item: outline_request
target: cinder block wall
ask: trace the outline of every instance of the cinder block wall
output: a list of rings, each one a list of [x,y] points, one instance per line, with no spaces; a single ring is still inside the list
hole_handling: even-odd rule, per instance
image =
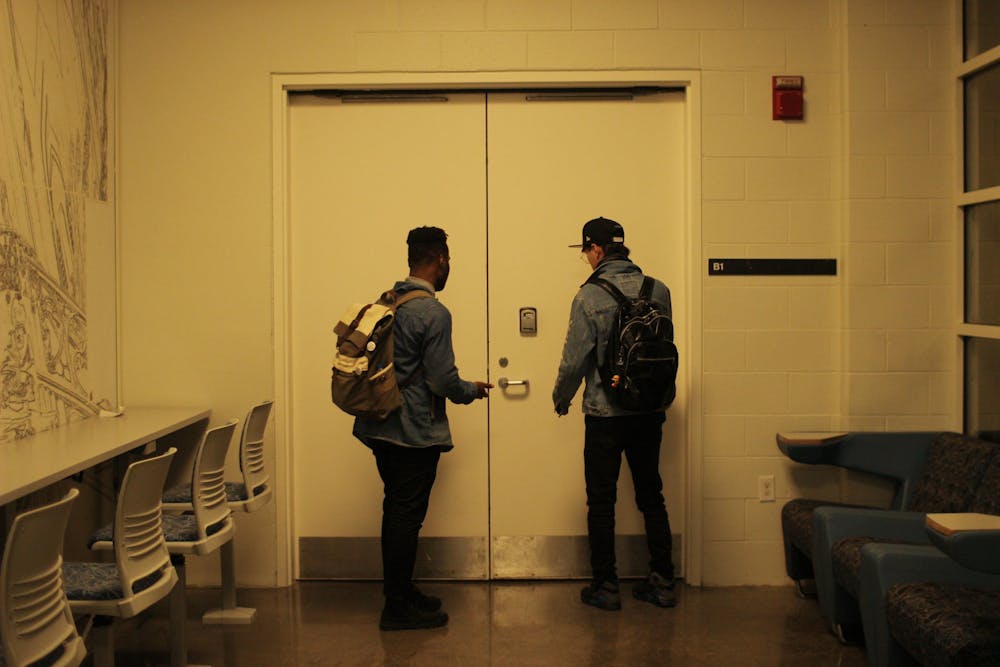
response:
[[[859,428],[955,428],[954,225],[950,204],[955,123],[949,69],[953,45],[950,3],[928,0],[548,0],[347,0],[340,2],[221,0],[187,3],[132,0],[120,3],[120,197],[123,389],[127,403],[209,403],[220,416],[237,413],[273,389],[271,72],[508,71],[552,69],[690,69],[702,72],[702,257],[836,257],[840,268],[836,277],[758,278],[704,277],[702,377],[703,472],[703,583],[723,585],[784,583],[778,514],[783,500],[800,495],[878,494],[870,485],[825,471],[794,468],[777,455],[773,434],[779,430]],[[273,585],[278,579],[280,541],[273,506],[241,523],[237,557],[241,584]],[[800,73],[806,80],[806,121],[771,121],[770,76]],[[757,479],[774,473],[778,503],[757,502]],[[212,582],[218,569],[210,559],[195,559],[191,580]]]

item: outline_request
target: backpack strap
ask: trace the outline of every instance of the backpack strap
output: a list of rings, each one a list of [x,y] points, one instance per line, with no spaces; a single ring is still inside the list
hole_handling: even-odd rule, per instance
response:
[[[609,281],[599,277],[592,277],[587,280],[585,284],[593,284],[602,288],[616,300],[619,304],[624,305],[631,301],[622,292],[619,288]]]
[[[655,283],[654,279],[648,276],[644,276],[643,282],[639,294],[639,298],[648,301],[651,299],[653,288]]]
[[[392,290],[385,292],[380,298],[380,302],[384,303],[394,312],[405,303],[418,298],[433,298],[432,295],[423,289],[418,288],[409,291],[400,296],[396,296]]]
[[[408,302],[420,298],[433,298],[433,295],[420,288],[409,291],[395,299],[391,307],[394,313],[403,305]],[[402,389],[415,383],[422,370],[419,365],[406,381],[397,380],[397,386]]]
[[[362,320],[367,313],[370,308],[371,308],[372,304],[366,304],[358,313],[356,317],[347,325],[345,331],[352,331],[356,330]]]

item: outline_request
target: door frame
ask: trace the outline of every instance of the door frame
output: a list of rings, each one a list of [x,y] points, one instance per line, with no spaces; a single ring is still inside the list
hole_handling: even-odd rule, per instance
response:
[[[686,331],[689,348],[681,355],[687,371],[687,450],[685,454],[685,536],[683,542],[686,584],[700,586],[702,579],[702,474],[703,452],[702,441],[701,340],[702,328],[701,153],[700,72],[691,70],[630,70],[598,71],[563,71],[341,73],[271,74],[272,128],[273,314],[275,403],[272,415],[275,427],[275,462],[276,538],[278,542],[276,570],[278,585],[291,586],[295,569],[296,551],[292,542],[293,508],[291,489],[293,467],[290,426],[294,400],[290,381],[291,365],[288,336],[290,328],[289,290],[289,92],[328,89],[380,90],[473,89],[658,86],[685,89],[685,140],[687,180],[683,237],[687,245],[685,297],[689,305],[688,321],[682,324]]]

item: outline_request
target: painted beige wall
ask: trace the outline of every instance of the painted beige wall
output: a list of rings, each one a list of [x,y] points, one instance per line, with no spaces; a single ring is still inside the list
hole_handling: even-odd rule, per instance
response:
[[[949,70],[952,37],[948,2],[909,0],[641,0],[613,3],[600,0],[346,0],[339,2],[213,0],[192,4],[130,0],[120,6],[120,181],[123,394],[127,403],[207,404],[221,420],[274,393],[272,220],[271,73],[661,69],[702,71],[702,257],[838,257],[841,275],[830,278],[702,278],[703,391],[703,582],[712,585],[784,583],[779,516],[782,501],[800,494],[879,496],[869,483],[789,465],[774,448],[774,431],[839,428],[955,428],[954,233],[950,209],[953,117]],[[282,563],[275,504],[258,514],[238,518],[237,558],[241,585],[274,585]],[[805,75],[808,119],[794,124],[770,119],[770,76],[778,74]],[[194,583],[216,581],[216,561],[196,558],[190,570]],[[775,474],[778,503],[756,501],[760,474]]]

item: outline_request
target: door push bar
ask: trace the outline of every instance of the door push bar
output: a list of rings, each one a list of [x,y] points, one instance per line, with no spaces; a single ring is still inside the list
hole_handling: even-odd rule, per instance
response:
[[[511,380],[505,377],[500,377],[497,382],[498,386],[504,391],[508,386],[528,386],[529,382],[527,379],[523,379]]]

